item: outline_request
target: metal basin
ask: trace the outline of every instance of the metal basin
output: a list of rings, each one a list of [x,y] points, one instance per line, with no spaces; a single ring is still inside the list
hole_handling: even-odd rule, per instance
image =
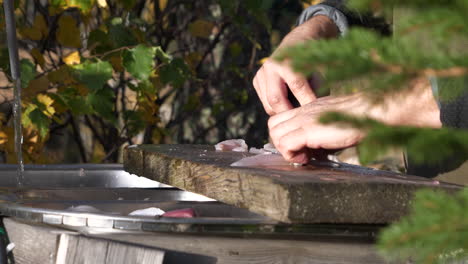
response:
[[[373,239],[379,226],[339,225],[291,225],[280,223],[247,210],[228,205],[197,194],[185,191],[125,172],[120,165],[39,165],[27,166],[24,176],[23,188],[16,188],[16,166],[4,165],[0,167],[0,213],[26,221],[54,225],[87,233],[101,233],[129,231],[136,232],[166,232],[204,234],[253,235],[285,235],[302,236],[307,235],[333,237],[344,237]],[[192,207],[195,212],[195,218],[178,218],[139,216],[129,216],[132,211],[153,207],[168,211]]]

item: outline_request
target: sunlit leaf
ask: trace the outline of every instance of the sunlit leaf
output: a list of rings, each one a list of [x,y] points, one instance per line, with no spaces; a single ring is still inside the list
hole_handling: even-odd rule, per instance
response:
[[[4,131],[0,131],[0,143],[1,145],[5,144],[8,140],[8,136]]]
[[[61,16],[58,22],[58,29],[56,34],[57,40],[60,44],[67,47],[80,48],[81,46],[80,30],[77,26],[77,23],[73,17],[68,15],[64,15],[62,16]]]
[[[168,2],[168,1],[169,0],[159,0],[159,7],[162,12],[166,7]]]
[[[73,66],[74,71],[75,69],[77,79],[87,86],[91,91],[99,90],[99,89],[103,88],[104,84],[112,77],[112,67],[110,63],[106,61],[102,61],[98,60],[97,62],[93,62],[87,61],[81,64]]]
[[[148,47],[143,45],[139,45],[134,48],[127,50],[123,51],[123,64],[127,71],[132,74],[135,78],[142,80],[147,80],[152,71],[154,67],[154,63],[155,49],[151,47]]]
[[[93,6],[95,2],[94,0],[66,0],[67,4],[67,7],[75,7],[79,9],[84,13],[86,13],[90,11]]]
[[[74,51],[63,58],[63,61],[68,65],[72,65],[79,64],[81,62],[80,55],[78,51]]]
[[[40,102],[40,110],[42,110],[44,114],[50,118],[51,117],[55,114],[55,110],[53,106],[52,106],[54,102],[52,98],[49,96],[45,94],[38,94],[37,96],[37,100],[39,104]]]
[[[105,0],[97,0],[98,5],[103,8],[107,7],[107,1]]]

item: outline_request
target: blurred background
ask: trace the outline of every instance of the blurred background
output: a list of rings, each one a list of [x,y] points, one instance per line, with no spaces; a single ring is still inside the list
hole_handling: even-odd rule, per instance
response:
[[[230,138],[244,138],[251,146],[261,146],[268,141],[267,118],[251,84],[255,72],[284,36],[293,27],[300,12],[315,1],[289,0],[266,0],[248,1],[214,0],[23,0],[15,2],[15,12],[19,39],[23,93],[22,97],[24,136],[23,150],[26,163],[106,163],[121,162],[122,148],[133,144],[182,143],[211,144]],[[13,93],[4,29],[0,36],[0,162],[15,163],[12,105]],[[3,10],[0,16],[0,26],[5,29]]]

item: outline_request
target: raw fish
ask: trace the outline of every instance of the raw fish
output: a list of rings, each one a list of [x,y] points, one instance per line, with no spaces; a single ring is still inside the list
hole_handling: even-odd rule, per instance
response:
[[[274,154],[268,153],[270,154],[259,154],[257,155],[244,158],[231,164],[231,166],[238,167],[245,167],[266,166],[288,166],[291,164],[285,160],[280,154]]]
[[[132,216],[145,216],[154,217],[162,215],[165,213],[164,211],[158,208],[154,207],[148,207],[150,208],[136,210],[130,213],[129,215]]]
[[[229,151],[242,152],[246,152],[248,151],[248,147],[247,145],[243,139],[229,139],[231,140],[226,140],[218,143],[218,144],[215,145],[215,149],[218,151]]]

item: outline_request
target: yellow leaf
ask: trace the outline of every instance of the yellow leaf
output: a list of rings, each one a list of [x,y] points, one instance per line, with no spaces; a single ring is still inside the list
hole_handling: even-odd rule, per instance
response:
[[[42,76],[38,78],[30,81],[28,86],[25,90],[24,88],[23,96],[25,100],[30,99],[34,97],[37,93],[45,92],[48,90],[49,86],[49,81],[47,77],[46,76]]]
[[[61,16],[58,22],[58,29],[56,35],[58,41],[61,45],[69,47],[80,48],[81,46],[80,31],[74,18],[68,15],[64,15],[62,16]]]
[[[64,60],[65,64],[70,65],[79,64],[81,62],[79,53],[78,51],[74,51],[63,58],[63,62]]]
[[[36,41],[41,40],[42,38],[42,34],[38,29],[34,28],[20,28],[19,31],[19,35],[20,33],[21,37]]]
[[[265,57],[261,59],[258,61],[259,66],[260,65],[263,65],[266,61],[267,59],[268,61],[269,57]]]
[[[321,3],[322,2],[324,1],[322,0],[306,0],[305,2],[304,0],[302,4],[304,9],[312,5],[316,5]]]
[[[31,54],[37,64],[38,64],[42,67],[44,67],[45,61],[44,57],[43,56],[37,48],[33,48],[31,51]]]
[[[107,7],[107,3],[106,0],[97,0],[97,2],[99,6],[104,8]]]
[[[2,145],[6,143],[8,141],[8,137],[7,135],[4,131],[0,131],[0,144],[2,144]]]
[[[43,113],[49,117],[51,117],[54,115],[55,111],[54,107],[52,106],[54,102],[54,101],[52,98],[45,94],[38,94],[37,97],[38,102],[42,103],[45,107],[45,108],[43,111]]]
[[[47,37],[49,30],[49,29],[46,22],[44,18],[45,17],[40,14],[35,17],[35,18],[33,27],[38,29],[41,33],[44,38]]]
[[[207,38],[210,36],[215,25],[211,22],[206,20],[198,19],[189,25],[188,28],[189,31],[193,36],[203,38]]]
[[[161,11],[162,11],[166,8],[168,0],[159,0],[159,6]]]

